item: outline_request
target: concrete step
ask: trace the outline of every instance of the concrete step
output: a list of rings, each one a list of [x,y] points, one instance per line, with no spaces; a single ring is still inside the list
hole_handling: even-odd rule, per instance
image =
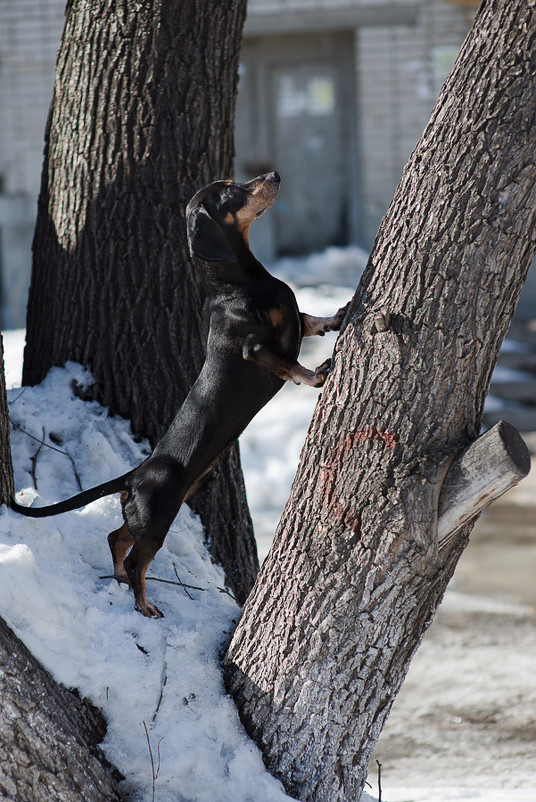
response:
[[[497,364],[502,367],[510,369],[528,372],[536,375],[536,352],[510,351],[501,351]]]
[[[536,405],[535,407],[515,408],[504,408],[500,410],[485,411],[483,418],[484,425],[489,428],[500,420],[504,420],[510,423],[521,432],[532,432],[536,431]]]
[[[536,379],[533,381],[528,381],[494,382],[492,379],[490,394],[498,398],[536,406]]]

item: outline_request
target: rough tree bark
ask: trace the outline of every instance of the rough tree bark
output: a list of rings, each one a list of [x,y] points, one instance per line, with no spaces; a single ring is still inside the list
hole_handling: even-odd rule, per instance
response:
[[[0,720],[0,792],[5,800],[36,802],[81,802],[86,799],[95,802],[119,801],[123,798],[118,791],[119,774],[106,762],[96,746],[104,737],[106,727],[101,713],[86,701],[56,683],[0,618],[0,694],[2,701]]]
[[[155,0],[145,3],[70,0],[58,59],[55,85],[46,133],[45,156],[33,251],[34,259],[29,300],[23,382],[32,385],[42,380],[51,366],[74,360],[90,366],[96,381],[94,396],[114,411],[131,420],[134,432],[148,436],[153,446],[161,437],[199,372],[204,356],[203,297],[188,255],[183,211],[190,197],[205,183],[232,174],[233,124],[239,48],[247,0],[225,0],[215,3],[205,0]],[[246,597],[255,579],[258,563],[236,445],[221,461],[215,483],[195,502],[209,535],[212,555],[223,564],[229,583],[240,601]]]
[[[403,176],[378,235],[372,256],[337,343],[334,368],[317,405],[290,497],[269,556],[262,569],[225,658],[226,677],[248,731],[262,747],[267,765],[297,799],[334,801],[358,799],[365,780],[369,758],[414,653],[430,623],[469,536],[471,524],[437,534],[441,490],[457,484],[457,477],[449,478],[449,465],[478,435],[490,377],[536,245],[536,0],[486,0]],[[518,472],[526,471],[527,456],[521,447]],[[478,511],[472,500],[465,509],[470,519]]]
[[[119,775],[96,748],[105,735],[106,727],[103,717],[94,707],[57,683],[29,652],[0,617],[0,798],[17,802],[21,800],[75,802],[90,799],[94,802],[122,799],[118,791]],[[4,505],[13,497],[13,475],[10,446],[10,429],[3,363],[3,342],[0,334],[0,529]]]

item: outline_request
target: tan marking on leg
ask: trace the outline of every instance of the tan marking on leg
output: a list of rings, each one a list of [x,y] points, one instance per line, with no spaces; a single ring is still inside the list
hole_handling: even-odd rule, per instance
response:
[[[283,323],[283,311],[280,307],[276,307],[271,309],[267,313],[271,323],[276,328]]]
[[[305,384],[314,387],[322,387],[331,368],[331,360],[327,359],[323,364],[312,371],[297,363],[287,370],[282,371],[279,375],[283,379],[292,381],[296,384]]]
[[[347,306],[338,310],[336,314],[330,317],[318,317],[302,313],[302,319],[304,327],[304,337],[320,335],[321,336],[327,332],[339,330],[345,315]]]
[[[124,566],[124,561],[128,553],[134,542],[125,523],[118,529],[108,535],[108,542],[112,555],[114,572],[114,576],[118,582],[123,582],[130,585],[130,580]]]
[[[159,548],[159,545],[148,544],[141,541],[137,541],[125,561],[125,566],[134,592],[136,608],[146,617],[154,617],[159,618],[164,617],[162,612],[151,602],[147,598],[145,576],[148,567]]]

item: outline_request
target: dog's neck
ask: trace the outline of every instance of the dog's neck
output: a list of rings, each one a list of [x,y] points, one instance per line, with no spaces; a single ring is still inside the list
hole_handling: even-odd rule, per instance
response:
[[[202,273],[204,281],[211,294],[218,294],[227,288],[237,287],[253,281],[255,282],[270,274],[249,250],[248,258],[243,258],[221,262],[203,262],[203,266]]]
[[[255,257],[250,248],[248,238],[234,232],[227,236],[237,259],[215,262],[203,261],[203,275],[212,292],[225,285],[238,285],[246,281],[258,280],[267,275],[268,271]]]

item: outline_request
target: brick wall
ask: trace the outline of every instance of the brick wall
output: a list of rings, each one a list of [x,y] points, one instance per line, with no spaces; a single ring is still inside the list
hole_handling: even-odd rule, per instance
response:
[[[63,25],[63,0],[1,0],[0,5],[0,84],[1,102],[0,172],[3,177],[3,193],[8,194],[27,193],[36,196],[42,160],[43,135],[54,77],[55,60]]]
[[[469,29],[467,13],[448,5],[442,0],[429,0],[422,4],[414,25],[391,25],[358,28],[356,64],[358,89],[357,95],[364,206],[369,246],[372,241],[397,185],[407,160],[426,124],[442,84]]]
[[[425,125],[451,61],[469,29],[468,13],[442,0],[249,0],[246,32],[256,36],[270,34],[277,36],[280,31],[322,30],[323,26],[354,31],[355,45],[357,135],[355,145],[359,171],[363,244],[370,246],[395,189],[407,159]],[[43,135],[53,82],[55,61],[63,24],[64,0],[0,0],[0,253],[2,326],[24,326],[25,297],[30,271],[30,250],[42,161]]]
[[[27,287],[30,273],[30,250],[43,154],[43,137],[54,77],[55,60],[63,25],[64,0],[0,0],[0,218],[1,320],[3,328],[24,326]]]

